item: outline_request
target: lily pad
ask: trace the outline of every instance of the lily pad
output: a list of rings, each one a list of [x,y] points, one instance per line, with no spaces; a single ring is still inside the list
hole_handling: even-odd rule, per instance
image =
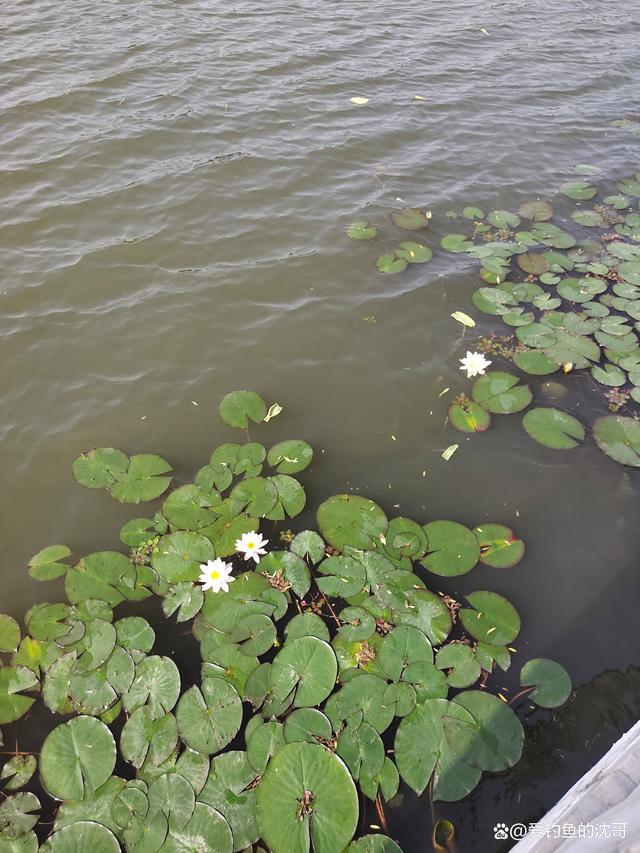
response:
[[[488,222],[498,229],[504,229],[517,228],[520,223],[520,219],[516,214],[503,210],[496,210],[489,213],[487,217]]]
[[[259,839],[260,835],[256,820],[255,789],[252,785],[257,775],[248,762],[246,753],[241,751],[230,751],[213,759],[209,776],[199,798],[203,802],[213,807],[223,815],[231,828],[235,851],[242,851],[249,847]]]
[[[518,211],[521,217],[536,222],[540,222],[548,220],[553,216],[553,208],[551,204],[543,201],[534,201],[525,203],[521,205]]]
[[[428,540],[427,556],[420,561],[430,571],[436,574],[446,576],[455,576],[465,574],[471,570],[477,563],[480,556],[480,547],[474,534],[465,526],[453,521],[436,521],[426,524],[423,528]]]
[[[308,467],[312,460],[313,456],[313,450],[310,445],[303,441],[299,440],[289,440],[278,443],[269,450],[267,457],[268,464],[276,469],[278,474],[291,474],[299,472]]]
[[[152,555],[152,567],[167,581],[173,583],[198,580],[200,573],[200,565],[215,558],[215,550],[210,540],[196,532],[178,532],[162,537]]]
[[[536,685],[534,690],[527,697],[541,707],[550,708],[560,707],[568,698],[572,690],[571,680],[565,669],[558,663],[548,659],[541,658],[528,661],[521,670],[520,682],[523,687]]]
[[[453,426],[461,432],[470,433],[483,432],[491,425],[491,416],[487,411],[469,399],[466,403],[455,403],[450,406],[448,410],[448,416]]]
[[[428,262],[432,259],[433,255],[431,249],[417,242],[401,242],[395,251],[396,257],[403,259],[409,264],[416,264]]]
[[[349,771],[341,759],[320,745],[298,742],[289,744],[278,751],[271,761],[256,790],[256,814],[261,835],[272,853],[308,853],[312,845],[315,853],[333,853],[346,847],[356,831],[359,811],[357,792]]]
[[[407,266],[407,261],[402,257],[398,257],[395,252],[390,252],[382,255],[377,258],[376,263],[379,272],[386,274],[393,274],[401,272],[405,270]]]
[[[35,698],[22,695],[24,691],[32,690],[38,686],[38,680],[36,674],[29,668],[22,666],[0,667],[0,724],[5,724],[13,722],[23,716],[33,704]]]
[[[274,660],[271,672],[271,688],[275,696],[282,701],[296,687],[294,707],[314,707],[323,702],[331,693],[335,684],[337,673],[337,661],[333,650],[328,643],[315,637],[309,636],[287,641]]]
[[[472,395],[475,402],[480,406],[495,414],[510,414],[520,411],[528,406],[532,400],[532,394],[528,385],[519,385],[518,377],[508,373],[497,371],[493,371],[477,378],[472,388]]]
[[[560,188],[561,193],[570,198],[578,200],[588,200],[594,197],[597,193],[597,189],[589,183],[585,181],[576,180],[564,183]]]
[[[561,365],[547,356],[544,352],[537,350],[530,350],[532,351],[519,352],[514,355],[514,362],[521,370],[532,375],[548,375],[558,371]]]
[[[0,652],[12,652],[16,651],[20,643],[21,635],[20,628],[17,622],[10,616],[6,614],[0,614]]]
[[[106,488],[114,484],[117,476],[125,473],[129,464],[129,457],[121,451],[113,448],[98,448],[82,454],[73,462],[73,475],[78,483],[88,488]]]
[[[593,434],[597,444],[604,453],[619,463],[633,467],[640,467],[640,423],[633,418],[627,417],[610,415],[597,418],[593,425]]]
[[[233,853],[233,838],[230,826],[221,813],[212,807],[201,802],[196,802],[193,815],[185,826],[179,830],[170,826],[168,835],[161,849],[165,853],[185,853],[185,851],[215,851],[215,853]],[[130,853],[137,853],[136,847]]]
[[[391,213],[391,218],[395,225],[405,230],[418,230],[428,227],[431,217],[429,212],[416,208],[404,208],[396,210]]]
[[[544,255],[526,252],[517,256],[517,261],[518,265],[525,273],[540,276],[549,270],[549,264]]]
[[[462,608],[459,612],[459,616],[465,630],[477,640],[496,645],[505,645],[513,642],[520,631],[520,619],[513,605],[500,595],[489,591],[477,591],[466,596],[467,600],[473,609]]]
[[[242,703],[238,692],[230,682],[222,678],[208,677],[203,679],[201,687],[193,686],[181,697],[176,710],[176,717],[180,735],[187,746],[198,752],[211,754],[219,751],[230,742],[239,730],[242,719]]]
[[[40,757],[40,771],[43,784],[49,794],[56,798],[66,800],[72,799],[76,800],[94,792],[109,778],[115,766],[116,758],[116,746],[113,736],[105,724],[93,717],[85,716],[78,716],[56,727],[46,738],[43,744]]]
[[[525,414],[523,418],[523,426],[528,435],[542,445],[558,450],[567,450],[575,447],[585,438],[585,430],[582,424],[574,417],[557,409],[549,408],[534,408]]]
[[[45,581],[61,577],[68,571],[69,565],[61,561],[65,559],[71,555],[71,551],[66,545],[53,545],[45,548],[40,551],[29,560],[29,567],[28,569],[30,576],[37,580]]]
[[[342,551],[346,545],[362,549],[371,549],[376,547],[380,540],[380,535],[386,533],[388,521],[382,509],[371,500],[356,495],[344,494],[334,496],[322,503],[317,511],[317,522],[324,539],[335,548]]]
[[[322,538],[314,531],[307,530],[299,533],[295,536],[290,545],[290,550],[302,558],[309,559],[311,563],[316,564],[325,556],[325,544]]]
[[[222,419],[232,427],[247,428],[250,420],[258,423],[264,420],[267,413],[267,406],[264,400],[255,392],[243,390],[228,393],[221,402],[219,408],[219,413]]]
[[[128,503],[136,503],[150,501],[158,497],[169,487],[172,477],[164,475],[171,470],[171,465],[161,457],[153,454],[138,454],[131,457],[126,471],[114,473],[115,482],[109,486],[109,491],[112,497],[121,502]]]
[[[4,786],[5,790],[13,791],[22,787],[27,784],[37,769],[37,758],[33,755],[19,754],[9,759],[4,765],[0,774],[0,780],[8,780]]]
[[[480,546],[480,561],[484,564],[496,568],[510,568],[518,564],[524,555],[525,549],[524,542],[515,535],[511,529],[499,524],[489,523],[476,527],[473,531]]]
[[[366,220],[360,220],[351,224],[346,230],[347,235],[350,239],[359,240],[369,240],[374,238],[377,236],[378,230],[372,223]]]
[[[121,849],[116,837],[108,828],[99,823],[92,821],[78,821],[56,831],[48,838],[40,849],[44,853],[78,853],[78,851],[92,851],[92,853],[118,853]]]
[[[449,643],[441,648],[436,656],[435,665],[439,670],[447,670],[447,683],[453,688],[464,688],[473,685],[480,676],[481,668],[470,646],[459,643]]]

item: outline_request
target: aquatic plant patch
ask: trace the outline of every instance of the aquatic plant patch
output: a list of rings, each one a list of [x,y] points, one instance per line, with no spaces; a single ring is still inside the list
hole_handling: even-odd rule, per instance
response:
[[[223,853],[266,849],[276,853],[401,851],[390,835],[384,804],[396,798],[401,782],[436,801],[457,801],[474,789],[485,772],[500,773],[518,763],[525,733],[513,706],[524,695],[544,709],[565,703],[572,685],[562,665],[543,659],[530,660],[521,670],[521,689],[509,703],[499,674],[510,668],[521,623],[515,606],[497,592],[481,588],[459,601],[439,591],[440,579],[469,574],[480,562],[490,570],[516,567],[526,550],[516,532],[498,523],[484,523],[473,529],[452,520],[389,517],[382,507],[360,494],[330,495],[316,509],[316,529],[275,532],[277,523],[300,515],[306,505],[305,489],[296,477],[314,462],[313,450],[305,441],[285,439],[268,448],[246,435],[246,441],[221,443],[190,483],[169,490],[169,464],[159,457],[100,448],[81,454],[72,469],[82,486],[107,489],[116,500],[137,503],[164,495],[159,509],[123,524],[117,549],[77,556],[65,545],[46,546],[29,560],[29,575],[40,582],[63,578],[67,601],[36,604],[25,615],[23,627],[9,615],[0,615],[0,650],[7,659],[0,670],[0,724],[17,723],[18,745],[0,770],[5,796],[0,808],[0,848],[51,853],[85,850],[147,852],[205,849]],[[169,635],[180,625],[192,632],[199,646],[197,682],[157,649],[156,633],[148,619],[134,613],[137,602],[159,598]],[[528,403],[527,388],[507,374],[480,378],[475,402],[455,416],[471,426],[488,411],[519,410]],[[227,424],[245,431],[279,413],[254,392],[238,391],[225,396],[218,411]],[[20,736],[37,702],[55,715],[38,753],[20,750]],[[534,414],[528,427],[556,443],[575,439],[576,427],[569,421]],[[367,801],[375,810],[379,832],[356,838]],[[456,827],[438,820],[433,837],[452,840]],[[40,818],[53,813],[53,825]]]

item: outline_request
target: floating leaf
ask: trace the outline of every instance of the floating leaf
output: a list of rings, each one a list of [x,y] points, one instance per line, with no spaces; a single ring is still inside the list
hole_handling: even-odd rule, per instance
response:
[[[428,226],[431,218],[431,213],[417,208],[404,208],[395,210],[391,214],[391,218],[395,225],[406,230],[419,230]]]
[[[37,768],[37,760],[34,755],[20,754],[8,760],[3,767],[0,776],[2,780],[8,779],[5,785],[5,790],[13,791],[19,789],[28,783]]]
[[[532,375],[548,375],[559,370],[560,364],[547,356],[544,352],[537,350],[518,352],[514,355],[514,363],[522,370]]]
[[[487,219],[493,226],[499,229],[503,229],[516,228],[520,223],[520,218],[515,214],[508,211],[500,210],[495,210],[488,214]]]
[[[43,784],[49,794],[59,799],[81,799],[86,795],[92,793],[109,778],[114,768],[116,760],[116,748],[114,739],[108,728],[96,718],[87,716],[78,716],[56,727],[46,738],[42,747],[40,759],[40,771]]]
[[[526,252],[517,256],[517,261],[518,265],[525,273],[539,276],[545,273],[549,270],[549,265],[544,255]]]
[[[70,567],[61,561],[71,555],[71,551],[66,545],[53,545],[45,548],[40,551],[29,560],[29,574],[36,580],[51,580],[63,576]]]
[[[170,825],[167,839],[162,847],[163,853],[184,853],[184,851],[215,851],[215,853],[231,853],[234,849],[231,828],[221,813],[212,807],[200,802],[196,802],[193,814],[186,826],[178,830]],[[131,853],[138,853],[135,849]]]
[[[596,365],[591,368],[591,374],[595,380],[606,386],[613,387],[619,387],[623,385],[627,382],[627,378],[625,374],[620,368],[608,363],[602,366]]]
[[[257,776],[247,760],[247,753],[240,751],[230,751],[213,759],[209,776],[200,796],[201,801],[213,807],[222,814],[231,827],[235,851],[241,851],[251,847],[261,836],[257,825],[255,811],[255,789],[251,786]]]
[[[439,670],[450,670],[447,674],[447,682],[451,687],[458,688],[468,687],[475,683],[480,675],[481,668],[470,646],[458,643],[450,643],[439,650],[436,656],[435,665]]]
[[[314,531],[307,530],[299,533],[295,536],[290,545],[290,550],[302,558],[307,558],[314,564],[318,563],[325,555],[325,544],[322,538]]]
[[[9,839],[17,839],[29,832],[36,824],[40,816],[37,812],[41,809],[40,801],[33,793],[25,792],[6,797],[0,805],[0,831],[2,840]]]
[[[432,259],[433,255],[432,250],[422,244],[415,242],[402,242],[395,251],[396,257],[404,260],[409,264],[416,264],[428,262]]]
[[[279,443],[273,446],[269,451],[267,458],[268,463],[271,467],[275,467],[279,474],[292,474],[303,470],[308,467],[312,460],[313,456],[313,450],[310,445],[303,441],[297,440],[287,440]]]
[[[560,192],[570,198],[578,200],[587,200],[593,198],[597,193],[597,189],[587,182],[577,180],[579,181],[570,181],[563,184],[560,188]]]
[[[449,461],[454,454],[459,448],[459,444],[454,444],[449,446],[442,452],[441,456],[445,461]]]
[[[20,628],[17,622],[10,616],[6,614],[0,614],[0,652],[12,652],[16,651],[20,643],[21,635]]]
[[[583,425],[574,417],[557,409],[549,408],[534,408],[525,414],[523,418],[523,426],[528,435],[542,445],[558,450],[564,450],[571,449],[577,446],[579,442],[584,440],[585,432]]]
[[[350,100],[353,104],[358,105],[364,105],[368,103],[369,99],[365,97],[359,96],[355,96],[351,98],[350,99]]]
[[[510,568],[516,565],[524,556],[525,548],[523,541],[516,536],[511,529],[502,525],[490,523],[475,527],[474,532],[480,546],[480,561],[485,564],[497,568]]]
[[[391,252],[382,255],[377,258],[376,263],[378,270],[382,273],[389,274],[393,274],[401,272],[407,268],[407,261],[403,258],[398,258],[395,252]]]
[[[473,220],[479,220],[484,218],[484,212],[479,208],[473,206],[469,206],[464,208],[462,214],[465,218]]]
[[[149,501],[158,497],[169,487],[172,478],[168,476],[161,476],[172,470],[170,464],[160,456],[149,454],[138,454],[131,457],[126,472],[118,472],[114,473],[115,482],[109,486],[109,491],[112,497],[119,501],[127,503],[136,503]]]
[[[463,525],[452,521],[436,521],[426,524],[423,528],[427,536],[428,544],[428,555],[420,561],[428,570],[438,575],[455,576],[467,573],[476,565],[480,556],[480,547],[474,533]]]
[[[461,432],[470,433],[483,432],[491,425],[491,417],[489,413],[472,401],[470,400],[463,403],[455,403],[450,406],[448,410],[448,416],[453,426]]]
[[[203,679],[201,687],[193,686],[180,698],[176,712],[176,717],[180,734],[186,745],[196,751],[210,754],[217,752],[229,743],[239,730],[242,719],[242,703],[237,691],[231,683],[222,678],[208,677]]]
[[[464,629],[476,639],[480,641],[496,645],[505,645],[513,642],[520,631],[520,619],[514,607],[503,597],[496,593],[487,591],[478,591],[465,596],[473,609],[463,608],[458,612]]]
[[[267,407],[265,401],[257,393],[247,390],[230,392],[222,400],[219,407],[219,413],[222,419],[232,427],[247,428],[250,420],[258,423],[264,420],[267,413]]]
[[[333,650],[329,644],[315,637],[306,637],[288,641],[275,658],[271,673],[271,688],[275,696],[282,701],[296,687],[294,707],[310,707],[317,706],[329,696],[335,684],[337,672],[337,662]]]
[[[347,849],[347,853],[402,853],[401,848],[392,840],[386,836],[376,834],[374,835],[366,835],[351,844]]]
[[[463,325],[467,327],[472,328],[476,326],[475,320],[465,313],[461,311],[456,311],[451,314],[452,318]]]
[[[477,378],[472,388],[472,395],[475,402],[480,406],[495,414],[508,414],[520,411],[528,406],[532,400],[532,395],[528,385],[519,385],[519,378],[509,373],[493,371]]]
[[[200,565],[215,557],[215,550],[210,540],[199,534],[191,532],[177,532],[162,537],[152,555],[152,566],[164,579],[172,583],[198,580],[200,573]]]
[[[256,790],[256,810],[259,829],[262,836],[272,853],[308,853],[312,843],[315,853],[333,853],[346,847],[355,833],[358,819],[358,801],[356,789],[348,770],[341,759],[321,746],[307,743],[291,743],[279,750],[271,761]]]
[[[29,668],[22,666],[0,667],[0,724],[5,724],[13,722],[23,716],[29,709],[35,700],[31,697],[23,696],[23,692],[37,688],[38,680],[34,672]]]
[[[117,476],[125,473],[129,464],[129,458],[122,451],[112,448],[97,448],[81,455],[73,463],[73,476],[79,484],[89,488],[105,488],[114,484]]]
[[[520,682],[523,687],[535,685],[535,689],[527,697],[541,707],[550,708],[560,707],[568,698],[572,688],[570,677],[566,671],[560,664],[548,659],[541,658],[528,661],[521,669]]]
[[[360,220],[351,224],[346,230],[347,236],[352,239],[357,240],[369,240],[375,238],[377,235],[379,229],[367,220]]]
[[[619,463],[633,467],[640,467],[640,423],[633,418],[611,415],[598,418],[593,425],[593,434],[597,444],[603,452]]]
[[[346,544],[355,548],[374,548],[379,541],[380,534],[384,534],[388,526],[388,521],[382,509],[371,500],[355,495],[344,494],[333,496],[321,504],[317,511],[317,520],[320,531],[326,541],[335,548],[342,551]]]
[[[532,202],[528,202],[521,205],[518,211],[523,218],[536,222],[542,222],[550,219],[553,214],[553,208],[549,203],[541,201],[536,201]]]
[[[170,756],[178,742],[178,731],[175,717],[169,713],[161,716],[153,715],[149,707],[145,705],[134,710],[129,717],[123,728],[120,740],[120,750],[124,759],[140,769],[147,758],[153,765],[159,765]]]
[[[457,234],[450,234],[444,236],[441,240],[441,247],[446,250],[455,253],[465,252],[474,247],[473,244],[465,235]]]
[[[180,676],[177,666],[170,658],[153,655],[144,658],[136,665],[134,679],[130,688],[122,697],[124,709],[130,712],[146,704],[149,705],[153,717],[159,717],[172,710],[176,703],[180,692]]]

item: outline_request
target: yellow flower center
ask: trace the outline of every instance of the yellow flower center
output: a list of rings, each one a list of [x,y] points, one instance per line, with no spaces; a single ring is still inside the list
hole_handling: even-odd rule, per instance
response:
[[[246,543],[246,547],[249,549],[252,549],[256,547],[256,546],[255,542],[251,541],[250,541]]]
[[[220,576],[220,574],[218,570],[212,569],[210,572],[210,577],[213,581],[214,580],[218,579]]]

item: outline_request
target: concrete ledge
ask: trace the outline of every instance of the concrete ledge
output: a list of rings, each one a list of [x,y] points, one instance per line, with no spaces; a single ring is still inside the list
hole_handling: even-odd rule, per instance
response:
[[[633,728],[617,741],[601,760],[570,789],[555,806],[536,826],[536,835],[527,837],[514,846],[516,853],[550,853],[557,851],[579,853],[640,853],[640,721]],[[581,825],[595,826],[598,832],[605,832],[600,827],[626,824],[626,834],[623,838],[605,837],[562,837],[563,826],[573,825],[576,829]],[[560,828],[560,837],[554,837],[554,827]]]

